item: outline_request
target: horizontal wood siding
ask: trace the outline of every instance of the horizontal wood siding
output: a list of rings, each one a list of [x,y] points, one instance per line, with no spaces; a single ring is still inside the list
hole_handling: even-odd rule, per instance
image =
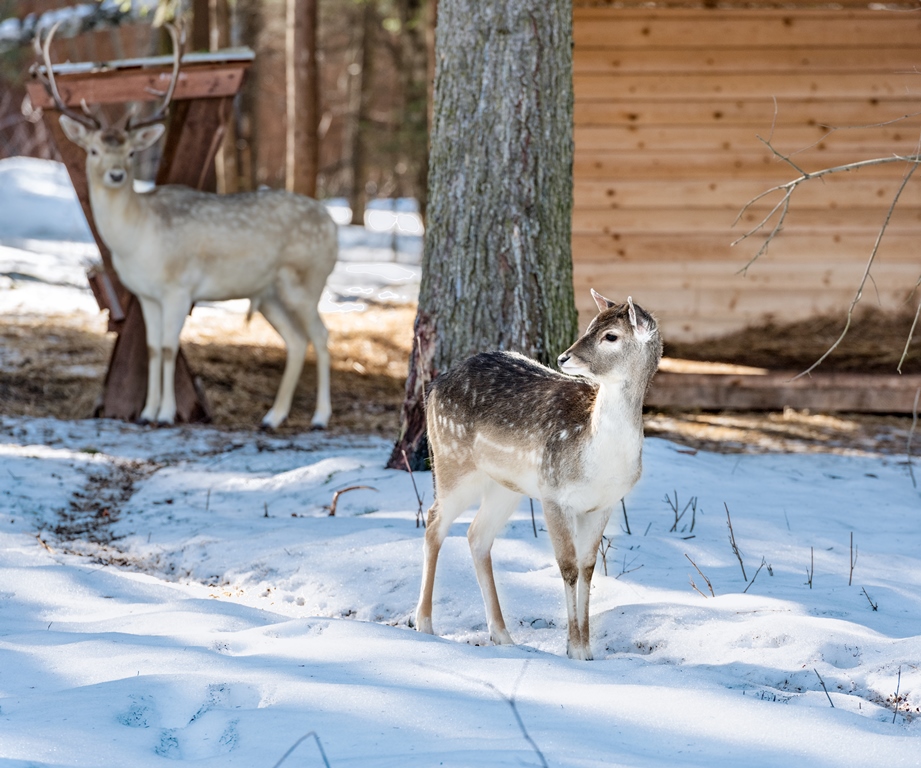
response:
[[[881,156],[917,153],[921,129],[921,35],[921,16],[900,12],[859,9],[777,9],[601,8],[577,6],[574,11],[575,135],[573,245],[577,302],[584,323],[593,313],[590,286],[617,299],[629,294],[658,314],[667,338],[700,338],[725,333],[766,319],[795,320],[817,313],[846,310],[906,168],[904,164],[877,166],[806,184],[795,193],[787,224],[764,258],[744,269],[763,241],[763,234],[732,245],[781,199],[778,192],[764,198],[735,221],[749,199],[799,174],[770,152],[764,138],[806,171]],[[904,189],[874,270],[876,289],[868,298],[890,309],[899,309],[921,274],[921,177]]]

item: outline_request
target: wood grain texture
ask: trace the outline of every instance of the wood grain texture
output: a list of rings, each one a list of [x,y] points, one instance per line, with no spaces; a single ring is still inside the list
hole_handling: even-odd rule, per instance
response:
[[[658,312],[665,337],[700,338],[736,329],[774,315],[796,320],[814,313],[847,309],[880,228],[908,166],[900,161],[807,183],[795,192],[789,219],[768,254],[741,278],[736,274],[756,253],[768,231],[732,247],[732,242],[758,223],[782,197],[778,192],[764,198],[733,224],[746,202],[801,173],[872,158],[917,153],[921,131],[920,106],[914,95],[921,87],[921,18],[904,13],[858,9],[746,9],[576,7],[574,11],[575,126],[573,244],[577,301],[582,323],[592,314],[587,288],[633,293]],[[921,272],[916,246],[921,230],[921,181],[913,181],[903,192],[884,238],[874,276],[883,307],[898,309]],[[781,161],[763,142],[767,139],[792,162]]]

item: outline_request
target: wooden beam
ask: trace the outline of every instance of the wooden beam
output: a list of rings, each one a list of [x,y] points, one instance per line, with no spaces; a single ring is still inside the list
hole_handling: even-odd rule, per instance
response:
[[[820,373],[794,380],[792,372],[772,372],[760,375],[674,373],[658,372],[646,400],[646,405],[656,408],[698,408],[706,410],[782,410],[787,407],[825,412],[855,412],[912,414],[916,393],[921,386],[921,375],[895,375],[832,373]]]
[[[118,69],[72,73],[59,73],[55,66],[56,81],[63,100],[70,107],[79,108],[82,99],[91,105],[99,105],[158,101],[168,85],[171,72],[169,67]],[[242,61],[222,64],[208,63],[181,70],[174,94],[174,102],[204,98],[233,97],[239,89],[249,62]],[[33,105],[44,109],[54,107],[53,100],[42,83],[34,78],[26,84]]]

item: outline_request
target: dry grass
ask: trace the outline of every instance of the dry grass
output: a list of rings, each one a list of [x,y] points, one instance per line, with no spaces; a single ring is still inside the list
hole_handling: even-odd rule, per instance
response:
[[[0,410],[3,414],[71,419],[91,417],[99,395],[115,335],[106,333],[105,317],[78,314],[3,319],[0,325]],[[390,436],[396,433],[411,342],[414,307],[385,307],[362,313],[326,315],[333,359],[331,432],[375,433]],[[255,428],[271,406],[284,367],[285,353],[280,339],[259,315],[248,324],[238,314],[195,311],[183,330],[183,348],[193,370],[201,379],[213,413],[215,426],[231,429]],[[309,430],[315,395],[315,358],[309,354],[288,420],[278,431],[283,434]]]

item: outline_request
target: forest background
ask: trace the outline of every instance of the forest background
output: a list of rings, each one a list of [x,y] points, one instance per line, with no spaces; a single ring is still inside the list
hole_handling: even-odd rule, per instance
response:
[[[417,198],[424,213],[427,182],[428,107],[430,98],[434,3],[423,0],[145,0],[65,3],[48,0],[0,0],[0,123],[0,158],[21,155],[54,159],[56,150],[27,100],[23,83],[34,55],[30,42],[41,14],[76,7],[58,35],[67,39],[69,59],[97,61],[168,53],[168,39],[149,23],[157,16],[174,19],[177,14],[186,22],[186,51],[250,47],[256,56],[235,107],[233,124],[218,159],[215,188],[221,192],[285,186],[320,198],[347,197],[354,223],[362,223],[366,200],[377,197]],[[288,140],[297,131],[297,141]]]

